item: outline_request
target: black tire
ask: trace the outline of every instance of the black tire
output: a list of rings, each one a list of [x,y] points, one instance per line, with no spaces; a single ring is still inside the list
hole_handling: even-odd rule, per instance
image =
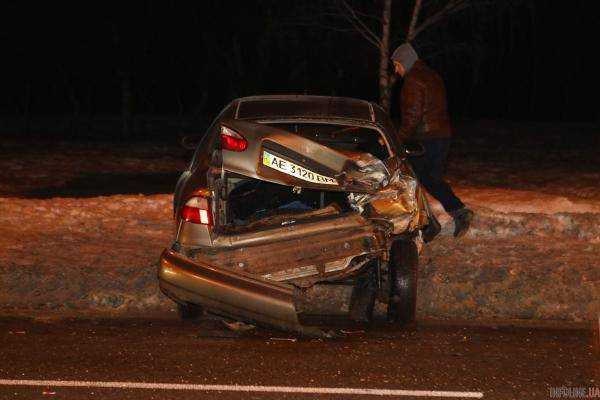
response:
[[[403,325],[415,321],[418,280],[418,249],[413,240],[408,241],[395,241],[391,249],[389,270],[390,274],[390,300],[388,312],[388,319]]]
[[[350,300],[349,313],[349,318],[353,321],[359,323],[369,323],[372,319],[373,311],[378,292],[377,271],[379,267],[378,260],[370,265],[356,279],[353,288]]]
[[[177,312],[181,320],[188,321],[195,321],[199,319],[203,316],[204,312],[203,308],[198,305],[188,303],[184,304],[177,303]]]

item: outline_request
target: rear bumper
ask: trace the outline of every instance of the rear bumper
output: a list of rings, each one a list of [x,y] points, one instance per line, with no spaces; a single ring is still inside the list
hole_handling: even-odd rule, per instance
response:
[[[160,288],[169,297],[178,302],[183,302],[201,305],[208,311],[218,314],[292,331],[297,331],[300,327],[294,303],[294,291],[290,286],[267,281],[244,273],[237,273],[204,263],[193,261],[171,250],[166,250],[161,254],[158,275]]]

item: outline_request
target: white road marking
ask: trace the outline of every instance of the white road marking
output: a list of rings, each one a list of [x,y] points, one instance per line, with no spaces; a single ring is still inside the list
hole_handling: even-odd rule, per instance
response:
[[[358,388],[312,387],[277,386],[231,385],[178,384],[172,383],[126,382],[79,381],[45,380],[20,380],[0,379],[0,386],[30,386],[65,387],[109,388],[124,389],[144,389],[167,390],[211,391],[248,392],[287,393],[356,395],[391,396],[439,397],[454,398],[483,398],[483,393],[479,392],[441,391],[384,389]]]

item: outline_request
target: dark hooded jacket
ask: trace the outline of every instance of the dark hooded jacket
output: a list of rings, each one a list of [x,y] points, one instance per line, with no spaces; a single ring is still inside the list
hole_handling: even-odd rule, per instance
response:
[[[447,108],[446,91],[442,77],[420,60],[417,60],[410,70],[406,73],[400,95],[400,103],[402,122],[399,132],[400,140],[422,140],[444,138],[449,138],[452,134],[451,124]]]

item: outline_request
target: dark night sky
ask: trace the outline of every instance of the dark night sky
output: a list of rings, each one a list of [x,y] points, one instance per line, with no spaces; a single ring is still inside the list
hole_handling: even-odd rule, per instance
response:
[[[297,21],[306,20],[305,9],[301,1],[250,1],[230,2],[207,0],[191,2],[178,1],[120,2],[54,2],[4,1],[0,11],[1,39],[3,51],[0,115],[21,115],[27,110],[31,115],[70,114],[77,112],[83,115],[119,114],[124,76],[131,82],[133,108],[137,114],[212,114],[234,97],[265,93],[303,93],[337,95],[376,99],[377,52],[356,35],[320,29]],[[422,53],[442,74],[448,85],[452,114],[463,117],[535,120],[599,121],[600,115],[595,98],[600,89],[597,78],[599,63],[594,59],[598,28],[597,14],[591,10],[592,0],[557,1],[553,0],[530,0],[502,11],[458,17],[443,29],[433,29],[416,42]],[[376,11],[380,4],[363,1]],[[394,6],[395,16],[407,11]]]

